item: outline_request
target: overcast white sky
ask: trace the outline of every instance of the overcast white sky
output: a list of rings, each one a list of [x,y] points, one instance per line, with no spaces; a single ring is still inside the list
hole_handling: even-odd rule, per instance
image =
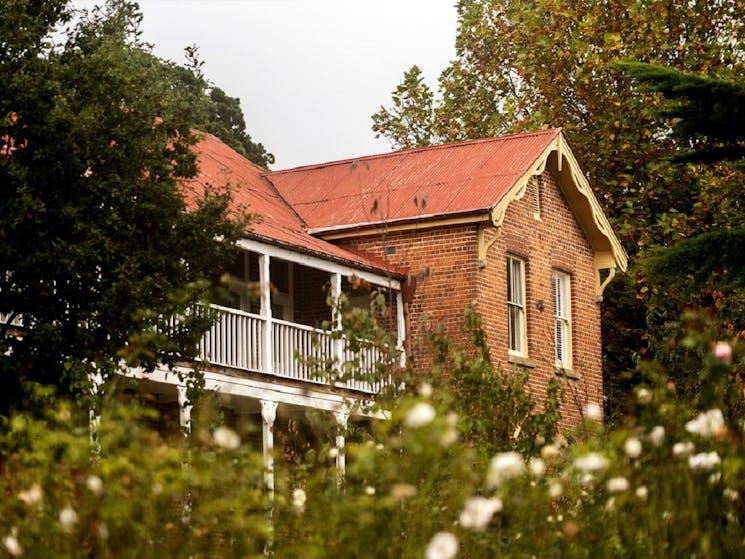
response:
[[[230,95],[240,97],[250,134],[276,156],[275,169],[388,151],[390,147],[386,140],[373,138],[370,116],[382,104],[388,104],[391,92],[400,81],[404,71],[415,63],[421,67],[431,85],[435,85],[440,72],[453,56],[457,24],[454,0],[139,0],[144,16],[143,29],[145,39],[153,44],[157,55],[183,63],[183,48],[194,43],[199,46],[206,76]],[[89,7],[98,2],[90,0],[75,0],[77,7]]]

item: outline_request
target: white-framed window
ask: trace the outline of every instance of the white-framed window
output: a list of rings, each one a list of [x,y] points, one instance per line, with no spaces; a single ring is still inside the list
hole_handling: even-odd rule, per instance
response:
[[[508,348],[510,353],[523,356],[527,355],[527,333],[525,295],[525,264],[524,260],[510,255],[507,259],[507,280],[508,328]]]
[[[552,274],[552,283],[554,314],[555,362],[557,367],[571,369],[572,360],[571,349],[571,294],[570,289],[571,283],[569,274],[555,269]]]

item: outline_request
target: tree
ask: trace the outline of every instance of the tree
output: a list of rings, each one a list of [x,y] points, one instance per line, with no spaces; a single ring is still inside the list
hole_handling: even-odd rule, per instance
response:
[[[642,2],[637,0],[572,2],[549,0],[526,2],[515,0],[461,0],[457,5],[459,21],[455,58],[441,74],[436,94],[408,73],[394,94],[391,108],[382,107],[373,117],[373,130],[402,148],[419,144],[421,138],[434,142],[462,140],[561,125],[628,253],[642,258],[649,247],[666,246],[696,234],[741,222],[745,216],[741,173],[724,166],[677,165],[670,157],[689,148],[689,142],[669,133],[668,119],[658,111],[667,103],[659,93],[639,91],[632,79],[613,66],[614,61],[625,58],[697,72],[715,70],[722,76],[736,77],[743,74],[745,4],[731,0],[719,2],[654,0]],[[636,359],[649,351],[643,310],[649,296],[644,273],[637,268],[610,284],[603,308],[605,381],[612,384],[622,371],[633,368]],[[398,99],[423,100],[403,105]]]
[[[692,236],[668,247],[660,247],[647,258],[643,266],[652,294],[647,312],[651,341],[659,348],[681,332],[680,323],[703,323],[723,337],[745,338],[745,229],[739,223]],[[687,147],[670,157],[673,163],[684,165],[693,163],[718,164],[742,168],[745,164],[745,133],[744,129],[745,81],[695,74],[657,65],[630,62],[617,64],[618,68],[634,79],[645,90],[660,94],[666,100],[659,110],[660,117],[669,120],[669,134],[676,137]],[[697,372],[702,368],[701,357],[671,351],[659,353],[691,396],[703,390]],[[692,314],[691,308],[704,313],[704,319]],[[743,373],[741,365],[732,376]]]
[[[0,326],[0,412],[17,405],[47,384],[79,395],[94,371],[106,376],[122,361],[147,369],[193,356],[198,339],[210,324],[210,316],[192,311],[196,303],[211,300],[217,293],[214,280],[235,256],[234,243],[245,229],[245,217],[228,217],[229,192],[208,192],[197,209],[187,211],[177,183],[196,174],[196,161],[190,147],[199,139],[193,132],[196,117],[189,95],[176,89],[139,36],[140,14],[134,2],[113,0],[85,15],[65,33],[63,44],[52,45],[50,31],[70,20],[71,12],[67,1],[9,0],[0,7],[0,119],[0,256],[0,312],[23,322],[23,336],[7,325]]]
[[[266,168],[275,161],[274,155],[267,152],[263,144],[254,142],[246,130],[245,118],[240,105],[240,99],[226,94],[223,90],[209,82],[202,73],[203,62],[199,59],[197,46],[186,47],[187,65],[182,66],[172,62],[158,61],[162,66],[163,70],[173,82],[173,88],[190,95],[193,105],[197,127],[201,130],[215,135],[228,145],[253,162]]]
[[[638,81],[648,90],[661,94],[668,102],[659,109],[660,116],[673,120],[672,133],[685,142],[688,148],[673,157],[675,162],[717,163],[723,161],[734,161],[741,167],[745,162],[745,82],[695,74],[657,65],[631,62],[620,63],[616,66]]]

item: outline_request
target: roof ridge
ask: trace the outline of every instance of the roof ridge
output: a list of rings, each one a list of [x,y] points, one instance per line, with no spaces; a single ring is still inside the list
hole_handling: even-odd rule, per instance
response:
[[[269,178],[273,175],[285,174],[289,173],[322,168],[368,160],[384,158],[421,152],[483,143],[508,140],[519,137],[525,137],[559,133],[563,129],[559,128],[552,128],[491,137],[466,140],[411,148],[407,148],[383,153],[343,159],[314,164],[304,165],[286,169],[274,170],[266,170],[262,176]]]

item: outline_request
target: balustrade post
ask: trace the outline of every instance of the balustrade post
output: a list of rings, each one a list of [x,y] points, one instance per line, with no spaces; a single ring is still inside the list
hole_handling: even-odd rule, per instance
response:
[[[402,293],[399,289],[396,293],[397,321],[397,348],[399,351],[399,366],[403,368],[406,366],[406,356],[404,342],[405,344],[406,332],[406,328],[404,310],[404,305]]]
[[[277,402],[260,399],[262,420],[262,442],[264,473],[264,486],[268,493],[270,500],[274,500],[274,455],[273,457],[274,445],[273,426],[276,418]]]
[[[263,371],[267,374],[273,374],[274,363],[273,332],[270,284],[270,256],[266,254],[259,254],[259,263],[261,314],[264,320],[264,329],[262,343],[262,365]]]
[[[335,440],[335,448],[337,452],[336,457],[337,481],[337,486],[340,490],[343,486],[346,466],[345,445],[345,434],[347,429],[349,414],[346,410],[342,410],[333,413],[337,424],[337,432]]]
[[[331,277],[331,290],[333,302],[332,317],[332,329],[339,333],[342,329],[342,318],[339,306],[341,294],[341,287],[342,279],[340,273],[334,273]],[[340,338],[333,340],[333,357],[336,364],[337,371],[340,375],[344,362],[344,340]]]
[[[191,419],[192,405],[188,399],[187,392],[187,387],[182,385],[178,385],[177,388],[179,411],[179,419],[180,427],[184,435],[187,436],[191,433]]]

